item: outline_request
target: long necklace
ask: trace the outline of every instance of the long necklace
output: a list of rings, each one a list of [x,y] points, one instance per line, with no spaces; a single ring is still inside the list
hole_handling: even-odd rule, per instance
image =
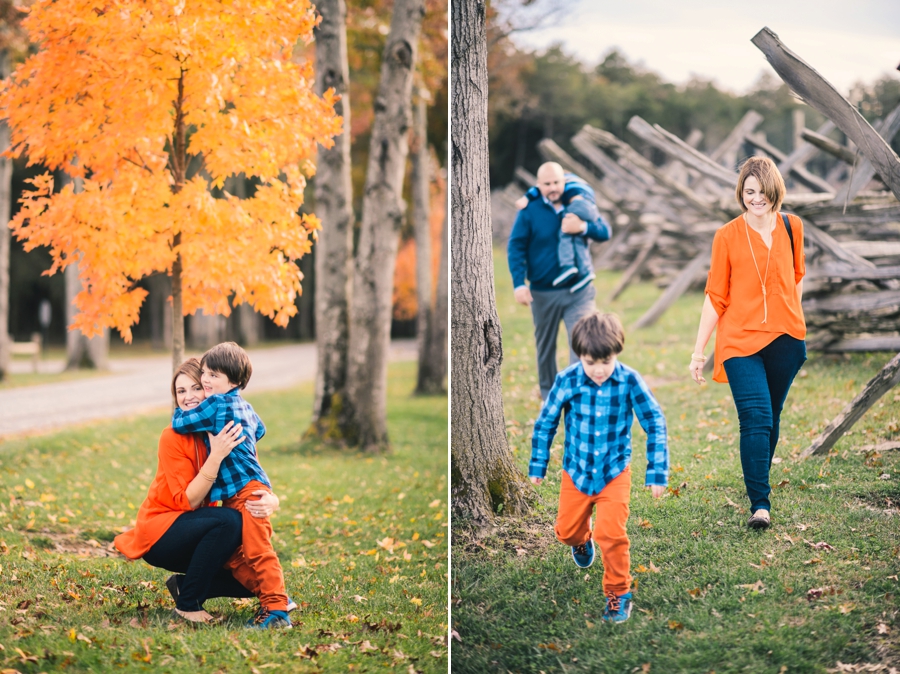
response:
[[[762,324],[767,323],[767,290],[766,285],[770,256],[771,258],[771,246],[774,245],[774,236],[772,242],[768,249],[767,260],[766,262],[765,275],[760,274],[759,267],[755,255],[749,234],[749,226],[747,222],[746,215],[744,215],[743,219],[745,223],[745,230],[752,258],[761,284],[764,306],[764,317]]]

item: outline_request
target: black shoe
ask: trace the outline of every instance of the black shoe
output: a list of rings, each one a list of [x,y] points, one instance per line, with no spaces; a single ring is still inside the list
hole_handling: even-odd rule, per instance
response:
[[[180,593],[178,585],[178,574],[173,574],[164,582],[173,599],[177,604],[178,597]]]
[[[770,525],[770,515],[769,510],[759,509],[750,517],[747,523],[747,526],[754,529],[767,529]]]
[[[552,286],[557,286],[571,276],[577,274],[577,268],[573,266],[562,269],[562,273],[555,278],[552,282]]]
[[[593,272],[591,272],[582,278],[570,288],[570,293],[574,293],[581,289],[587,285],[596,278],[596,274]]]

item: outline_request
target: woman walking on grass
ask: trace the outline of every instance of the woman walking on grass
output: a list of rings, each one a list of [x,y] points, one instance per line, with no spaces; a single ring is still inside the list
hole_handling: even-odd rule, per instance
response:
[[[693,379],[699,384],[705,383],[702,372],[706,357],[703,352],[714,330],[718,327],[715,347],[713,381],[730,384],[740,423],[740,455],[746,489],[751,505],[750,528],[764,529],[770,526],[769,473],[779,435],[780,416],[790,385],[806,359],[806,327],[801,305],[805,258],[803,250],[803,224],[797,216],[778,213],[786,192],[784,181],[775,164],[768,158],[752,157],[744,163],[739,174],[736,196],[744,214],[719,228],[713,240],[711,263],[697,337],[689,368]]]

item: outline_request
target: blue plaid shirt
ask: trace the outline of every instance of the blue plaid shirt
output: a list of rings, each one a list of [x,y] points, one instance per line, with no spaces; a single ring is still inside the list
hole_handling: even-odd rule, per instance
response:
[[[188,410],[175,409],[172,420],[172,428],[179,434],[207,432],[218,434],[229,421],[242,425],[244,439],[221,463],[218,476],[209,493],[209,501],[225,500],[235,495],[251,480],[256,480],[271,487],[271,483],[258,461],[256,443],[265,435],[265,426],[250,404],[240,396],[238,387],[225,394],[215,394],[208,397],[195,408]],[[204,440],[209,448],[208,438],[204,435]]]
[[[550,447],[557,430],[561,414],[565,409],[565,443],[563,467],[581,493],[593,496],[600,493],[609,482],[622,473],[631,461],[631,430],[634,411],[648,436],[646,485],[666,485],[668,478],[668,456],[666,422],[660,406],[639,374],[631,368],[617,361],[610,377],[600,387],[587,376],[580,361],[559,373],[536,422],[533,434],[529,476],[543,478],[547,471]]]

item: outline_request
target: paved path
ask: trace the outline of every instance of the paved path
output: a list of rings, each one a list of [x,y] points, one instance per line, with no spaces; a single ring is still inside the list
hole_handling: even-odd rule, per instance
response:
[[[170,379],[171,375],[171,355],[162,355],[153,357],[110,359],[110,374],[63,382],[14,388],[0,391],[0,437],[53,430],[67,425],[164,409],[171,405]],[[314,379],[317,365],[315,343],[248,349],[253,365],[253,373],[246,391],[251,394],[259,391],[288,388]],[[414,340],[394,340],[391,347],[391,360],[413,360],[417,354]],[[46,367],[53,367],[52,361]]]

